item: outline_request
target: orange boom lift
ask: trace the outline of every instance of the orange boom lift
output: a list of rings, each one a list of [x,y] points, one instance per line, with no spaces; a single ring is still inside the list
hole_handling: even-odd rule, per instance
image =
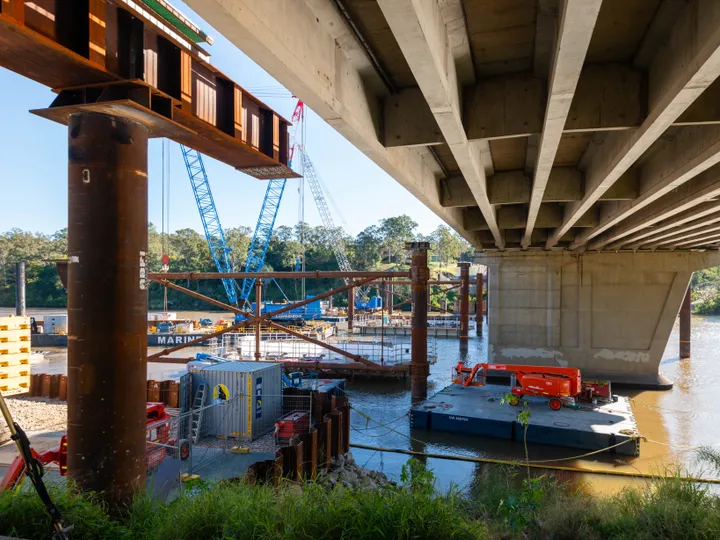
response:
[[[579,401],[603,401],[608,402],[612,400],[610,381],[583,381],[579,369],[561,367],[480,363],[471,368],[459,362],[455,369],[453,383],[465,386],[485,386],[488,372],[509,372],[511,376],[511,396],[507,401],[512,405],[517,405],[523,396],[536,396],[549,398],[549,407],[554,410],[560,410],[563,405],[574,405]]]

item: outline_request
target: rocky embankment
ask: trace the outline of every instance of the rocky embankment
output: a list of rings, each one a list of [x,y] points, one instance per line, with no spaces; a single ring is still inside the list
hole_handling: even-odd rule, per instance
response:
[[[375,489],[380,487],[395,486],[395,482],[388,480],[385,474],[358,466],[355,461],[351,453],[343,455],[339,455],[331,461],[332,467],[329,472],[321,471],[317,477],[317,482],[322,485],[330,489],[340,486],[348,488],[356,488],[361,487],[365,489]]]

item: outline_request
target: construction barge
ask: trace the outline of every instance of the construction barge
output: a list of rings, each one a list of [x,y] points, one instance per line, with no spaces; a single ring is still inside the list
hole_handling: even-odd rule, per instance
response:
[[[454,383],[411,409],[411,427],[418,429],[484,436],[531,443],[555,445],[594,451],[607,451],[618,455],[640,456],[640,437],[628,397],[612,395],[610,383],[605,381],[583,381],[578,369],[546,366],[522,366],[487,364],[479,364],[471,369],[461,365],[457,366]],[[511,385],[486,384],[487,372],[510,372]],[[528,411],[524,420],[522,411]]]

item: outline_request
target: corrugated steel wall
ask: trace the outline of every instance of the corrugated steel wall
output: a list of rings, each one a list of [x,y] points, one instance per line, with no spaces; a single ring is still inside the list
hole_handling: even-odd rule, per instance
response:
[[[243,439],[255,439],[271,430],[276,419],[276,411],[282,411],[282,367],[278,364],[255,365],[249,362],[231,362],[209,366],[194,373],[198,382],[203,380],[208,386],[208,396],[206,404],[216,403],[218,404],[205,410],[203,419],[202,436],[233,436]],[[220,397],[221,391],[228,394],[225,405],[221,403]]]

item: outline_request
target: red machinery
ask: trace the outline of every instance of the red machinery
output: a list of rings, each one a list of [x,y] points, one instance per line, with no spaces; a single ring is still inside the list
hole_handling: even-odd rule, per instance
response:
[[[38,454],[34,449],[31,449],[31,455],[43,465],[51,463],[58,463],[60,470],[60,474],[64,477],[67,473],[67,436],[63,435],[60,442],[60,446],[53,449]],[[11,489],[20,484],[24,478],[25,474],[25,462],[19,454],[13,461],[5,475],[0,481],[0,491]]]
[[[167,450],[166,445],[171,445],[172,441],[169,441],[171,416],[166,412],[164,403],[147,403],[146,410],[147,417],[146,424],[146,467],[150,470],[158,466],[165,457]],[[43,466],[53,462],[58,465],[62,476],[67,475],[67,435],[62,435],[60,442],[60,446],[41,453],[31,449],[32,454]],[[0,491],[12,488],[20,484],[25,477],[25,464],[22,456],[16,456],[5,475],[0,481]]]
[[[590,401],[596,399],[609,402],[612,398],[610,382],[582,381],[580,369],[559,367],[479,363],[471,368],[459,363],[456,368],[453,382],[465,386],[485,386],[488,372],[510,372],[515,378],[518,384],[512,384],[511,391],[512,397],[507,401],[512,405],[517,405],[523,396],[533,396],[548,397],[551,409],[560,410],[564,403],[571,404],[581,400]],[[480,379],[476,380],[479,373]]]
[[[310,418],[308,412],[294,411],[279,419],[276,423],[277,432],[276,436],[280,439],[290,439],[295,435],[307,432],[309,428]]]

